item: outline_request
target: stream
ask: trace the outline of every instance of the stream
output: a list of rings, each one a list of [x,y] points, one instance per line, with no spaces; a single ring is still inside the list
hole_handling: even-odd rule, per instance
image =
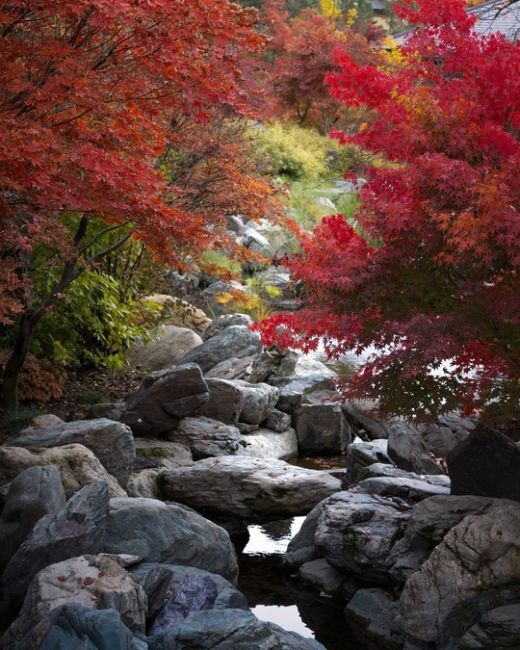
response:
[[[287,630],[294,631],[305,637],[315,638],[329,650],[366,650],[370,647],[365,645],[346,620],[343,613],[345,603],[329,596],[320,595],[315,589],[307,587],[282,567],[282,558],[290,541],[302,526],[305,517],[296,517],[291,519],[262,524],[255,524],[248,527],[250,538],[244,549],[239,555],[240,578],[238,588],[247,597],[253,613],[260,619],[277,624]],[[291,464],[317,469],[344,469],[344,457],[335,459],[331,458],[294,459]]]

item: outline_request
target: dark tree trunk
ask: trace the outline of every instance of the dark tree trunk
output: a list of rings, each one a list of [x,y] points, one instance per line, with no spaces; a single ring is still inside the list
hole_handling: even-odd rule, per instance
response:
[[[5,365],[2,378],[2,404],[5,412],[12,411],[16,411],[18,407],[18,386],[20,374],[29,351],[35,328],[41,317],[34,314],[22,316],[19,323],[17,337],[11,354]]]

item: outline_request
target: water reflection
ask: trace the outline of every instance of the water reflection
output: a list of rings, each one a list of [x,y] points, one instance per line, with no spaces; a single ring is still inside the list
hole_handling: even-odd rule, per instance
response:
[[[305,518],[298,517],[293,519],[261,525],[253,525],[249,527],[250,539],[240,558],[240,569],[239,588],[246,596],[255,615],[260,619],[275,623],[288,630],[296,632],[305,637],[315,638],[329,650],[366,650],[367,646],[358,638],[343,616],[344,603],[332,598],[321,596],[314,590],[307,588],[285,571],[282,565],[282,557],[290,540],[300,529]]]

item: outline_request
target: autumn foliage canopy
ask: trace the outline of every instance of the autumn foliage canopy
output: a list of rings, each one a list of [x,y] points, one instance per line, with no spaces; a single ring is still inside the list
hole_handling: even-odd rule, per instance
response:
[[[247,100],[241,89],[241,62],[261,47],[263,39],[254,29],[255,12],[224,0],[155,0],[140,3],[133,0],[10,0],[0,4],[0,250],[0,322],[7,322],[18,313],[30,310],[26,262],[39,244],[58,248],[62,257],[87,266],[90,260],[88,223],[99,217],[110,226],[127,225],[159,255],[172,262],[175,241],[200,247],[211,238],[205,212],[186,211],[156,161],[163,155],[173,134],[169,126],[181,116],[200,123],[216,105],[240,113]],[[61,218],[74,213],[84,220],[74,239]]]
[[[399,66],[362,66],[338,49],[336,61],[341,71],[329,75],[328,82],[334,97],[351,107],[366,106],[376,117],[353,135],[335,134],[340,140],[357,143],[387,162],[371,169],[360,194],[361,205],[353,219],[347,221],[341,214],[327,217],[312,234],[301,234],[302,253],[292,264],[293,275],[304,282],[306,293],[304,309],[292,315],[278,315],[262,324],[264,340],[311,349],[323,344],[331,357],[338,358],[351,349],[364,354],[364,361],[346,385],[350,395],[377,397],[386,411],[425,415],[462,405],[468,410],[517,409],[520,390],[520,284],[518,274],[520,259],[520,44],[508,42],[501,35],[479,36],[472,29],[474,19],[466,13],[463,0],[405,1],[399,12],[416,28],[401,49]]]

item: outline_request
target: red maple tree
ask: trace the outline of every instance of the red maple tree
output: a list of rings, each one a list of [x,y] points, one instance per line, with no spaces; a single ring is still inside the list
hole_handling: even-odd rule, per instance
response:
[[[0,322],[17,322],[18,335],[3,375],[3,397],[5,406],[15,406],[18,374],[27,353],[35,326],[75,277],[131,236],[141,238],[162,258],[172,261],[175,242],[202,248],[212,238],[206,215],[178,208],[163,172],[155,162],[163,154],[168,143],[171,123],[181,115],[204,121],[210,108],[217,104],[239,113],[248,99],[241,89],[241,61],[261,47],[263,39],[254,29],[257,13],[225,0],[150,0],[141,3],[133,0],[54,0],[7,0],[0,5],[0,261]],[[61,278],[44,299],[37,302],[30,286],[31,252],[43,244],[56,252],[56,264],[62,264]],[[101,252],[99,227],[93,234],[90,227],[95,219],[105,220],[107,232],[121,231],[121,237]],[[71,215],[78,220],[72,236],[69,227]]]
[[[368,171],[368,181],[360,193],[361,206],[352,220],[337,214],[325,219],[313,234],[302,234],[302,254],[292,262],[293,276],[306,284],[306,305],[297,315],[279,315],[261,324],[265,340],[310,349],[322,342],[331,357],[338,358],[350,349],[367,355],[347,385],[350,395],[377,397],[384,411],[425,416],[462,405],[466,411],[517,413],[520,393],[520,176],[520,44],[509,42],[501,35],[479,36],[472,30],[473,18],[466,13],[464,0],[404,1],[399,14],[416,27],[401,51],[402,64],[388,69],[357,65],[350,56],[338,51],[337,62],[341,69],[328,77],[333,96],[351,106],[366,106],[377,115],[354,136],[337,135],[338,139],[351,141],[385,158],[387,165]]]

